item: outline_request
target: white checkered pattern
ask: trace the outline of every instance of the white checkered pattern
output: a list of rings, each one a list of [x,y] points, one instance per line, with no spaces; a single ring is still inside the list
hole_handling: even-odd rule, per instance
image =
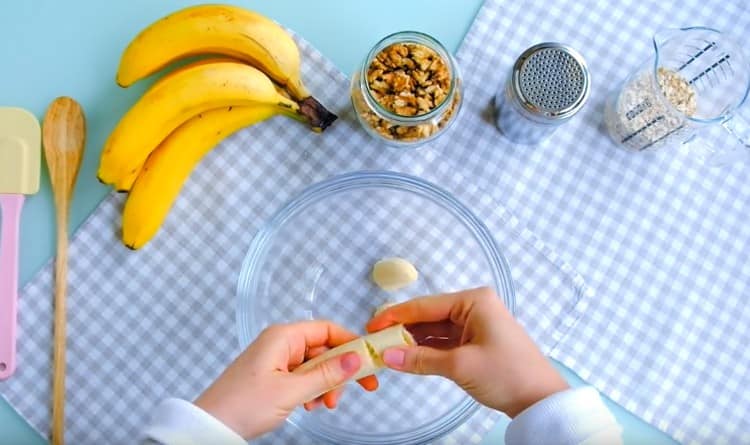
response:
[[[451,191],[487,224],[510,264],[515,283],[518,316],[547,350],[554,346],[579,316],[575,302],[588,291],[580,277],[503,207],[506,197],[493,198],[478,185],[487,187],[506,175],[501,170],[481,179],[476,171],[454,165],[473,145],[438,151],[431,146],[404,152],[381,145],[363,132],[350,110],[347,79],[309,45],[301,41],[305,79],[316,96],[340,115],[340,120],[323,134],[314,134],[299,124],[280,118],[237,133],[208,155],[190,178],[158,236],[140,252],[130,252],[118,240],[119,217],[123,196],[110,195],[76,233],[70,249],[67,405],[67,442],[78,444],[132,444],[156,402],[168,396],[192,399],[212,381],[239,351],[235,321],[235,285],[249,242],[264,220],[305,187],[333,175],[364,169],[387,169],[412,173]],[[0,384],[0,391],[36,429],[46,434],[49,425],[52,269],[49,264],[23,289],[19,313],[19,366],[15,377]],[[498,414],[484,408],[458,429],[438,442],[448,444],[477,444],[498,418]],[[438,379],[420,379],[412,385],[411,402],[395,404],[394,413],[414,412],[420,404],[430,404],[434,394],[448,394],[448,384]],[[289,424],[260,441],[267,443],[309,443],[313,442]],[[349,217],[354,213],[344,202],[326,230],[354,230]],[[343,422],[354,412],[368,408],[352,404],[319,416]],[[434,250],[451,262],[447,246],[432,237],[419,240],[414,233],[415,241],[435,243]],[[373,257],[379,255],[375,243],[347,246]],[[295,289],[297,277],[285,276],[279,286]],[[476,127],[487,126],[475,116],[465,121]],[[270,320],[296,313],[279,314],[266,307]],[[426,226],[430,217],[426,213],[419,225]],[[351,240],[359,240],[359,233],[350,233]],[[300,310],[300,319],[309,316]],[[450,288],[462,283],[446,283]]]
[[[458,53],[458,63],[464,68],[467,104],[461,119],[449,140],[439,141],[437,148],[455,167],[472,174],[475,182],[519,217],[532,231],[552,245],[588,279],[588,284],[597,289],[597,297],[583,299],[575,312],[586,314],[550,353],[623,406],[682,442],[691,444],[750,443],[750,312],[746,303],[750,284],[750,176],[747,162],[717,169],[697,163],[684,148],[637,154],[616,149],[602,130],[603,105],[608,92],[652,54],[651,35],[661,28],[702,25],[724,30],[742,45],[750,35],[750,8],[742,1],[644,1],[606,2],[590,0],[561,2],[487,0]],[[491,121],[492,93],[505,77],[517,55],[532,44],[553,39],[578,49],[588,61],[593,87],[589,102],[578,116],[537,147],[516,146],[504,140],[491,125],[478,125],[477,115]]]

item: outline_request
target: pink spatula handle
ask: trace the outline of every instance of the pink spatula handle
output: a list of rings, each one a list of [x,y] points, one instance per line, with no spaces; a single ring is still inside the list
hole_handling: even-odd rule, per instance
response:
[[[17,309],[18,285],[18,246],[21,210],[25,196],[21,194],[0,194],[0,217],[2,221],[2,226],[0,230],[0,380],[6,379],[12,375],[15,370]]]

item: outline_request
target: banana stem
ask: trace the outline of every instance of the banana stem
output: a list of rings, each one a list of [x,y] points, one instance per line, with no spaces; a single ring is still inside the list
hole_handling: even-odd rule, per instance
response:
[[[333,113],[328,110],[319,102],[314,97],[310,96],[305,98],[299,103],[300,109],[300,113],[306,118],[308,123],[317,131],[323,131],[335,121],[338,117]]]

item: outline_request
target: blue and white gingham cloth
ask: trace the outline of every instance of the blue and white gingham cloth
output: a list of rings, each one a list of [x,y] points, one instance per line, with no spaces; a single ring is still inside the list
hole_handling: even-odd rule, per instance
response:
[[[145,250],[134,253],[122,248],[117,237],[122,196],[110,195],[77,232],[70,253],[67,440],[71,443],[132,443],[156,401],[168,396],[192,398],[238,353],[234,319],[236,278],[251,238],[264,219],[306,186],[336,174],[363,169],[390,169],[414,174],[448,189],[487,224],[511,265],[517,293],[517,315],[545,351],[560,360],[620,404],[684,443],[750,443],[750,310],[745,303],[750,285],[750,176],[747,163],[717,169],[701,166],[682,149],[636,154],[617,150],[602,131],[602,107],[607,92],[651,54],[650,37],[659,28],[701,24],[724,30],[743,43],[750,33],[750,10],[742,2],[709,0],[678,2],[517,1],[486,0],[457,55],[465,79],[464,106],[457,124],[431,145],[407,152],[383,147],[362,132],[348,108],[348,79],[303,41],[304,76],[311,90],[343,118],[321,136],[279,118],[236,134],[209,155],[191,177],[160,234]],[[532,44],[551,40],[570,44],[585,56],[592,76],[592,94],[583,111],[537,147],[513,146],[498,133],[492,122],[492,100],[516,56]],[[51,332],[38,326],[51,326],[51,266],[46,266],[24,290],[20,301],[19,366],[16,376],[0,384],[0,392],[40,431],[48,430]],[[498,417],[484,409],[441,443],[477,443]],[[310,443],[289,425],[265,439],[270,443]],[[428,397],[429,388],[415,389],[414,397]]]
[[[750,161],[719,168],[705,166],[693,158],[685,147],[651,153],[631,153],[616,149],[603,131],[603,105],[608,92],[652,55],[651,36],[659,29],[703,25],[724,31],[742,46],[750,37],[750,7],[743,1],[564,1],[556,2],[487,0],[458,52],[458,62],[464,68],[467,104],[461,121],[449,140],[441,141],[443,152],[457,168],[474,173],[472,179],[517,216],[531,230],[554,247],[564,260],[573,264],[596,291],[596,297],[582,299],[577,308],[584,316],[549,353],[617,402],[681,442],[693,444],[750,443],[750,273]],[[561,41],[581,51],[591,71],[591,97],[582,112],[541,145],[534,147],[514,146],[501,138],[495,129],[478,121],[491,107],[491,95],[505,77],[515,58],[527,47],[542,41]],[[720,131],[711,131],[711,144],[726,144]],[[747,103],[742,115],[750,116]]]

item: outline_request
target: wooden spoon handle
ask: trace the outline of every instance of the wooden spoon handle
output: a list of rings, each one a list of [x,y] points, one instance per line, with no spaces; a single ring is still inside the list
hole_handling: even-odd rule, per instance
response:
[[[57,243],[57,253],[55,265],[54,323],[53,378],[52,425],[51,437],[53,445],[64,445],[65,396],[66,348],[66,301],[67,279],[68,259],[67,255],[68,245],[67,224],[58,224]],[[67,213],[61,217],[67,219]]]

